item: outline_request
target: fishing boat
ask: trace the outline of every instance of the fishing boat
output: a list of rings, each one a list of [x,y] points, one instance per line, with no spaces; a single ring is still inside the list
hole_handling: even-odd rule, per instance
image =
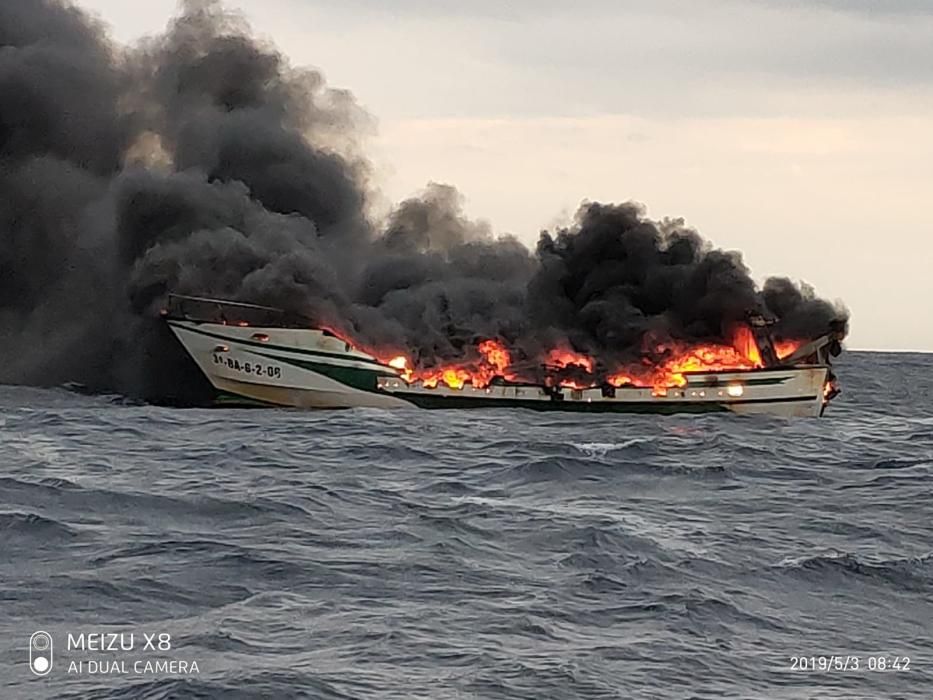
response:
[[[830,400],[839,393],[829,359],[840,351],[841,332],[834,330],[799,346],[793,353],[778,360],[758,322],[765,365],[751,368],[685,371],[678,386],[660,387],[633,384],[569,385],[552,382],[535,383],[495,376],[484,382],[451,382],[418,380],[403,369],[361,350],[329,330],[312,327],[308,320],[276,308],[211,298],[172,295],[162,314],[166,323],[217,392],[216,402],[221,405],[252,405],[320,409],[360,407],[393,408],[415,407],[452,409],[506,407],[557,411],[662,413],[732,412],[738,414],[766,414],[789,417],[821,416]]]

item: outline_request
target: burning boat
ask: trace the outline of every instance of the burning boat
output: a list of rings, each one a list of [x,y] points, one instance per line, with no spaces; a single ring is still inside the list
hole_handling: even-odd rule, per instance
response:
[[[514,363],[504,343],[492,338],[477,343],[476,360],[425,369],[417,368],[403,355],[384,358],[363,350],[328,329],[314,328],[308,319],[275,308],[218,299],[172,295],[162,317],[217,392],[217,403],[229,405],[260,405],[304,408],[393,407],[455,408],[519,407],[539,410],[660,413],[729,411],[740,414],[767,414],[783,416],[821,416],[829,402],[839,393],[830,358],[839,354],[844,331],[833,326],[818,338],[782,345],[772,339],[767,319],[752,313],[731,347],[719,345],[689,347],[676,352],[664,363],[597,371],[591,358],[568,349],[554,349],[534,372]]]

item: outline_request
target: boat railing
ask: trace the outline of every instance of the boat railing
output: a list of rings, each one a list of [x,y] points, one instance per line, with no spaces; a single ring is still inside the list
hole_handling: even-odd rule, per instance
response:
[[[168,294],[168,302],[161,314],[168,318],[205,323],[210,323],[287,328],[315,328],[313,320],[301,314],[274,307],[223,299],[175,294]]]

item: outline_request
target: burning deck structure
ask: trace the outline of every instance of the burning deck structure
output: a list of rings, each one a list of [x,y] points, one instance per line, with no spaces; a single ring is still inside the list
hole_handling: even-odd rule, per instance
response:
[[[461,361],[425,367],[402,353],[362,349],[333,331],[314,327],[310,320],[275,308],[211,298],[172,295],[162,314],[166,323],[216,390],[218,404],[315,408],[381,407],[464,408],[510,407],[557,411],[674,413],[730,411],[741,414],[770,414],[784,416],[820,416],[839,391],[830,360],[840,352],[844,329],[830,326],[819,338],[774,341],[769,320],[754,312],[734,330],[731,343],[696,344],[668,340],[639,361],[606,366],[570,347],[554,347],[538,358],[516,358],[501,338],[480,339]]]

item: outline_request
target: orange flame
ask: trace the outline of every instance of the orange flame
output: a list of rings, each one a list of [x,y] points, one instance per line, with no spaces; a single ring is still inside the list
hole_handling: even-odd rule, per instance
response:
[[[563,369],[568,367],[577,366],[583,368],[589,373],[593,372],[594,363],[592,358],[569,349],[563,348],[557,348],[552,350],[548,353],[546,363]]]
[[[455,389],[462,389],[466,382],[470,381],[475,383],[476,377],[464,368],[451,367],[439,370],[423,375],[416,375],[416,378],[420,378],[424,387],[435,388],[440,380],[449,387]]]
[[[501,341],[490,339],[480,342],[477,346],[479,357],[475,360],[452,363],[430,368],[414,368],[406,356],[399,355],[387,360],[381,359],[383,363],[399,371],[402,378],[409,383],[420,381],[424,387],[433,388],[441,384],[454,389],[461,389],[468,383],[477,388],[484,388],[497,376],[502,376],[506,379],[513,380],[517,378],[509,369],[511,362],[511,354]],[[372,353],[379,359],[379,355]]]
[[[667,359],[656,364],[646,360],[640,367],[627,366],[608,376],[608,383],[616,387],[627,385],[652,388],[655,395],[659,396],[666,395],[668,389],[686,386],[687,380],[686,373],[753,369],[761,366],[760,355],[749,330],[748,337],[740,334],[739,339],[741,348],[717,344],[691,345],[668,344],[655,349],[666,354]]]
[[[511,356],[508,350],[501,342],[494,340],[487,340],[482,342],[478,345],[478,349],[487,364],[496,369],[500,372],[504,372],[511,363]]]
[[[747,325],[741,325],[736,327],[733,331],[731,340],[733,348],[743,357],[747,359],[754,366],[761,366],[762,362],[760,352],[752,330]]]
[[[738,326],[731,335],[731,344],[689,344],[668,339],[646,348],[645,358],[640,363],[621,366],[599,379],[594,373],[595,359],[564,346],[552,349],[544,355],[544,364],[553,368],[582,370],[593,376],[591,382],[577,378],[555,379],[561,388],[584,389],[595,387],[602,381],[614,387],[628,387],[650,388],[654,396],[665,396],[669,389],[686,386],[688,373],[754,369],[762,366],[762,360],[754,335],[748,326]],[[541,376],[524,376],[512,366],[512,353],[500,339],[488,339],[477,343],[473,358],[426,368],[416,367],[407,355],[370,352],[384,364],[396,370],[407,383],[419,382],[428,389],[443,385],[453,389],[463,389],[468,383],[477,388],[487,387],[497,376],[509,381],[540,381]],[[775,343],[776,354],[783,359],[802,345],[801,341],[780,341]],[[652,357],[663,358],[652,361]]]
[[[781,340],[774,342],[775,351],[779,359],[783,359],[791,355],[799,349],[803,345],[803,341],[791,340]]]
[[[413,371],[410,365],[408,358],[403,355],[396,355],[384,363],[391,367],[399,371],[402,378],[410,383]]]

